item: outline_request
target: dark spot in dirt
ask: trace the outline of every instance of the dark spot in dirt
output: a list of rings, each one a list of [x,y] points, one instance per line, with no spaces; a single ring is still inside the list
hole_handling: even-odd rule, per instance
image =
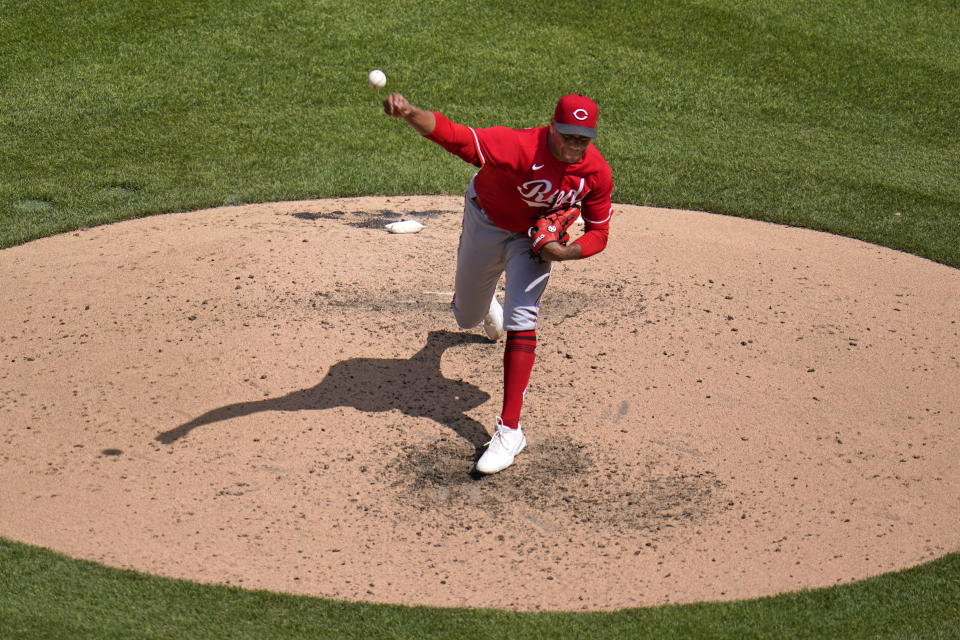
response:
[[[438,210],[434,209],[432,210],[427,210],[409,211],[401,212],[406,216],[411,215],[416,217],[429,219],[438,217],[452,213],[462,213],[458,210]],[[383,211],[380,213],[388,213],[387,211]]]
[[[114,457],[122,455],[122,450],[113,448],[109,448],[101,451],[102,455],[110,457]]]
[[[353,219],[344,222],[348,225],[356,228],[367,229],[379,229],[384,228],[386,224],[404,219],[404,216],[400,213],[386,211],[382,211],[378,213],[373,213],[357,216]]]
[[[342,220],[345,214],[343,211],[335,211],[331,212],[297,212],[288,214],[295,218],[306,221],[315,221],[323,219],[334,220]]]
[[[388,223],[406,219],[429,219],[452,213],[454,211],[434,210],[415,211],[383,209],[377,212],[359,211],[349,213],[342,211],[337,211],[321,213],[311,212],[298,212],[290,214],[294,218],[307,221],[328,220],[336,220],[356,228],[383,228]]]
[[[725,486],[711,471],[660,468],[656,462],[639,461],[632,463],[617,460],[613,455],[595,451],[566,437],[548,436],[533,442],[509,469],[495,475],[485,476],[470,472],[482,449],[475,451],[468,443],[443,439],[426,446],[406,446],[387,468],[397,476],[392,485],[400,492],[400,500],[418,507],[413,513],[430,513],[439,507],[447,516],[465,521],[476,519],[475,508],[495,517],[515,512],[528,520],[548,522],[556,528],[568,524],[583,524],[605,531],[659,533],[663,537],[672,528],[703,522],[728,509],[729,499],[724,496]]]

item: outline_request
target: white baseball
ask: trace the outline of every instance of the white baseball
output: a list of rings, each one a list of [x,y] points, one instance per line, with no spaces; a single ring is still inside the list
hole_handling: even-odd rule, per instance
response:
[[[386,83],[386,77],[383,71],[378,69],[374,69],[368,75],[367,82],[371,89],[378,90],[384,87]]]

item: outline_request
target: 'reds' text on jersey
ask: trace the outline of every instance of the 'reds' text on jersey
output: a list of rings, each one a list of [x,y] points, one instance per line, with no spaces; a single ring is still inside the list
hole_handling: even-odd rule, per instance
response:
[[[438,112],[433,112],[436,119],[436,128],[427,138],[479,169],[472,182],[481,206],[494,224],[506,230],[524,234],[535,219],[550,211],[580,203],[586,231],[577,241],[585,258],[605,249],[612,210],[612,173],[609,166],[592,142],[579,162],[570,165],[554,158],[547,145],[549,127],[514,129],[501,126],[477,129],[455,123]]]

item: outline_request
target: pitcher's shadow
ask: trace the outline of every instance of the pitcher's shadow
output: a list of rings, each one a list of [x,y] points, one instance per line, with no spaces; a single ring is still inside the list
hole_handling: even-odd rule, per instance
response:
[[[470,383],[444,377],[440,364],[442,355],[448,348],[462,344],[489,343],[487,339],[475,334],[444,331],[433,331],[428,334],[426,345],[410,359],[352,358],[332,365],[325,378],[314,387],[293,392],[281,397],[230,404],[210,411],[186,423],[156,436],[156,440],[164,444],[171,444],[198,428],[235,418],[268,411],[297,411],[318,410],[339,407],[351,407],[363,412],[382,412],[396,409],[409,416],[428,418],[452,430],[479,449],[490,438],[482,424],[468,416],[466,412],[490,400],[490,395]]]

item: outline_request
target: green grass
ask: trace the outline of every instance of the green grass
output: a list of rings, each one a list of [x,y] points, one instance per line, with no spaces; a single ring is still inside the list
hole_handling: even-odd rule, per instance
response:
[[[849,235],[960,267],[960,8],[955,1],[841,0],[837,2],[748,0],[552,2],[335,2],[327,0],[0,1],[0,248],[47,235],[157,213],[237,203],[364,194],[461,193],[472,169],[383,115],[363,79],[370,68],[385,69],[389,88],[467,124],[529,126],[546,123],[558,94],[588,92],[601,106],[601,149],[614,168],[615,201],[702,209]],[[0,637],[732,637],[960,637],[957,554],[914,570],[846,587],[744,603],[671,607],[591,615],[529,614],[355,605],[191,585],[117,572],[9,543],[0,543]]]
[[[24,545],[0,540],[0,565],[5,569],[0,584],[0,626],[4,638],[100,638],[234,638],[357,638],[448,638],[452,640],[496,638],[588,638],[592,640],[632,638],[731,638],[957,638],[956,606],[960,601],[960,555],[955,554],[914,569],[843,586],[750,601],[686,605],[583,614],[505,612],[492,610],[444,609],[347,603],[154,578],[72,559]]]

